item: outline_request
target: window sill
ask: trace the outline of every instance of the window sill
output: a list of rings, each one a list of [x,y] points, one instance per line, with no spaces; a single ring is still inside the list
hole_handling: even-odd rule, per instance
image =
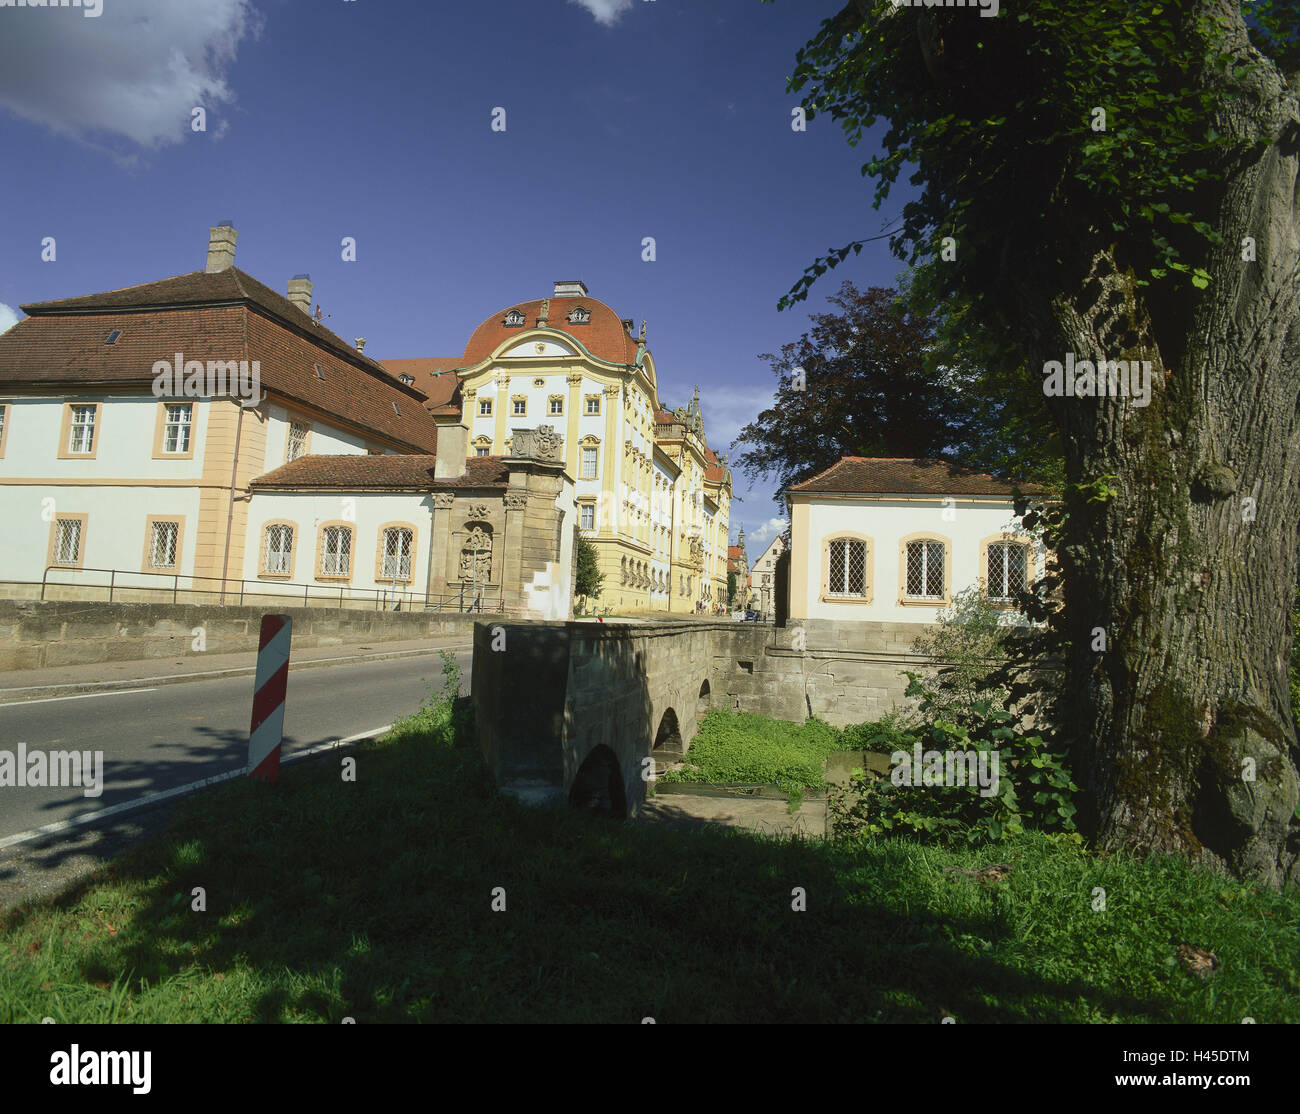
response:
[[[913,598],[903,597],[897,601],[899,606],[930,607],[941,608],[951,606],[951,599],[946,597],[944,598]]]

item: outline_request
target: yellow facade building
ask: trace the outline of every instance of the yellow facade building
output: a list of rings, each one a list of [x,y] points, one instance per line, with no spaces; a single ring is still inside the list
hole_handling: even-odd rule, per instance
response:
[[[507,456],[515,428],[535,429],[560,441],[567,473],[575,480],[580,529],[595,547],[605,580],[598,606],[620,612],[709,613],[726,604],[726,563],[731,495],[731,470],[707,444],[698,394],[685,406],[670,411],[661,403],[654,359],[646,343],[646,330],[590,296],[583,282],[556,282],[551,297],[512,304],[482,322],[471,335],[463,357],[384,361],[393,375],[405,375],[430,396],[430,408],[440,422],[466,426],[470,456]]]

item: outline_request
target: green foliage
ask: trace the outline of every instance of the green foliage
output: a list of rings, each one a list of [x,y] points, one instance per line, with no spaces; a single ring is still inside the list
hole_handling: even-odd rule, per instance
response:
[[[871,751],[890,754],[904,746],[910,746],[915,731],[919,729],[922,722],[915,712],[904,709],[893,709],[876,721],[845,727],[841,733],[843,749]]]
[[[440,649],[442,682],[439,688],[431,681],[426,681],[428,689],[416,712],[395,722],[391,731],[397,736],[408,737],[435,734],[463,725],[467,713],[466,702],[461,698],[462,670],[453,651]]]
[[[736,597],[738,582],[738,574],[734,571],[729,571],[727,575],[727,601],[729,607],[734,603]]]
[[[882,117],[890,121],[879,150],[861,169],[876,182],[873,205],[880,209],[905,166],[916,170],[909,180],[924,189],[904,205],[899,225],[889,231],[895,256],[913,264],[924,258],[924,304],[939,305],[953,296],[970,296],[976,309],[997,296],[992,273],[1030,245],[1043,252],[1043,228],[1066,234],[1065,220],[1130,242],[1141,284],[1152,278],[1206,286],[1211,275],[1185,257],[1222,239],[1198,208],[1197,191],[1217,179],[1242,145],[1215,130],[1214,121],[1254,62],[1228,53],[1228,32],[1203,14],[1189,18],[1181,4],[1105,6],[1086,0],[1025,5],[996,19],[972,19],[969,12],[896,7],[888,0],[859,0],[824,22],[817,36],[799,51],[788,89],[801,92],[809,120],[822,113],[839,122],[852,146]],[[1284,63],[1295,54],[1293,4],[1251,5],[1260,32],[1255,39]],[[782,309],[805,297],[813,282],[867,242],[863,237],[816,260],[781,302]],[[955,258],[939,259],[944,238],[957,244]],[[1106,111],[1104,131],[1094,127],[1098,107]]]
[[[861,291],[847,281],[828,300],[836,311],[810,315],[812,329],[782,347],[780,355],[766,353],[758,357],[768,362],[778,384],[774,403],[740,431],[734,444],[745,447],[736,464],[750,474],[776,477],[782,485],[798,482],[834,464],[843,456],[944,457],[954,450],[997,434],[980,405],[974,386],[981,370],[967,362],[951,361],[937,368],[926,358],[938,328],[938,316],[910,312],[897,290],[875,286]]]
[[[914,653],[932,657],[945,663],[932,683],[930,703],[934,717],[947,718],[978,700],[986,700],[997,710],[1005,710],[1009,696],[1008,686],[991,679],[991,675],[1007,656],[1015,650],[1016,631],[1006,625],[1007,609],[995,606],[983,596],[978,586],[972,586],[955,594],[950,607],[939,612],[933,625],[914,641]]]
[[[669,771],[660,777],[661,781],[758,784],[773,785],[788,790],[825,786],[825,762],[829,754],[844,747],[840,731],[812,716],[803,724],[788,723],[762,716],[715,709],[707,715],[690,747],[685,768]]]
[[[576,540],[577,552],[577,566],[574,593],[585,601],[598,599],[603,587],[604,573],[598,570],[596,549],[585,536],[578,532]]]
[[[1286,72],[1294,73],[1300,70],[1300,36],[1298,32],[1295,0],[1255,0],[1245,10],[1251,40],[1264,54],[1274,59],[1278,66]]]
[[[959,709],[924,685],[916,674],[909,674],[908,696],[921,697],[920,712],[928,721],[916,731],[879,730],[877,725],[862,725],[853,732],[874,751],[889,745],[895,764],[889,775],[862,768],[852,771],[848,794],[833,795],[829,808],[837,837],[907,833],[926,839],[977,844],[1021,835],[1027,828],[1063,833],[1075,833],[1073,795],[1077,790],[1062,755],[1052,750],[1040,734],[1028,734],[1016,716],[979,699]],[[993,753],[997,756],[996,784],[991,778],[985,790],[996,790],[986,797],[979,784],[947,785],[901,784],[898,771],[910,768],[917,743],[924,753],[957,751],[988,755],[986,769],[992,772]],[[935,714],[940,705],[954,717],[946,720]]]

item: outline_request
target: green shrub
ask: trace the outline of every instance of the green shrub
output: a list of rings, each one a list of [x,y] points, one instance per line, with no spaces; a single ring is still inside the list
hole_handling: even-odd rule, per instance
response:
[[[1009,689],[990,677],[1013,654],[1011,643],[1019,631],[1005,624],[1009,612],[985,599],[976,586],[956,593],[950,607],[939,612],[935,624],[914,641],[913,653],[930,656],[943,662],[928,691],[933,715],[944,717],[979,700],[986,700],[999,709],[1007,708]]]
[[[1028,734],[1013,714],[980,699],[962,707],[941,699],[953,719],[937,716],[935,693],[910,672],[907,695],[921,698],[920,710],[929,722],[915,731],[882,730],[875,724],[845,732],[863,740],[864,749],[906,753],[908,770],[917,743],[924,752],[972,751],[981,754],[998,753],[996,792],[986,797],[978,784],[940,785],[898,784],[894,779],[902,761],[887,775],[860,768],[852,772],[847,794],[833,794],[829,806],[836,837],[866,834],[909,833],[938,840],[975,843],[1012,837],[1031,827],[1050,832],[1071,833],[1075,831],[1073,794],[1078,791],[1061,754],[1054,751],[1039,734]]]

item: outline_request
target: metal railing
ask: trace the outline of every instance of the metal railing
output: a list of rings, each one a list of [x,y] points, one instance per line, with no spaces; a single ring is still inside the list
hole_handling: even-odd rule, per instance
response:
[[[341,609],[348,603],[374,604],[375,610],[475,611],[504,612],[504,601],[500,585],[461,584],[458,589],[442,593],[422,593],[392,587],[365,589],[317,583],[259,579],[253,580],[200,576],[176,573],[95,568],[73,568],[57,565],[47,565],[42,576],[40,598],[44,602],[48,588],[66,588],[107,590],[107,602],[113,602],[115,593],[123,600],[129,592],[171,593],[172,603],[183,602],[181,596],[205,596],[204,602],[239,606],[248,601],[264,602],[268,599],[291,600],[297,606],[300,593],[302,606],[335,606]],[[90,583],[80,579],[64,582],[50,580],[50,573],[61,573],[78,578],[86,574],[106,574],[108,583]],[[200,581],[220,586],[204,588],[192,585]],[[142,584],[129,581],[149,577],[158,579]],[[182,588],[180,580],[186,580],[191,586]]]

